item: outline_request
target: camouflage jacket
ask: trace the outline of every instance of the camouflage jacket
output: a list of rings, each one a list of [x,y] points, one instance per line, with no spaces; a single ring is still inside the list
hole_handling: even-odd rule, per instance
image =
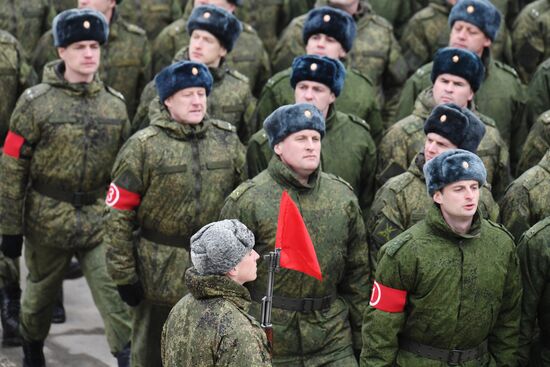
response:
[[[402,312],[387,312],[369,305],[366,311],[363,327],[364,348],[361,357],[361,366],[400,366],[445,367],[448,363],[426,358],[399,348],[399,339],[412,341],[437,348],[452,350],[472,348],[488,341],[488,353],[478,359],[459,363],[464,367],[491,366],[516,366],[516,356],[519,330],[521,298],[520,270],[512,238],[500,225],[480,218],[479,213],[475,216],[470,231],[463,235],[453,232],[444,220],[438,207],[433,203],[427,213],[426,218],[382,247],[375,279],[380,286],[406,291],[406,303]]]
[[[335,106],[338,111],[355,115],[366,121],[371,128],[371,133],[376,142],[380,138],[383,130],[383,124],[379,105],[376,94],[376,90],[371,81],[366,77],[354,69],[346,67],[346,77],[343,89],[335,102]],[[260,96],[254,116],[258,129],[262,126],[264,120],[276,109],[281,106],[295,103],[295,92],[290,83],[292,69],[289,68],[276,74],[268,80]]]
[[[523,288],[522,309],[519,344],[519,366],[545,366],[550,360],[550,270],[550,233],[550,216],[533,225],[522,237],[517,249],[522,275]],[[539,348],[530,348],[532,343],[537,343],[539,338],[541,345],[546,345],[537,353],[530,352]],[[540,329],[540,334],[538,338],[535,336],[537,325]]]
[[[246,144],[251,135],[257,130],[252,118],[253,113],[256,106],[256,100],[252,95],[248,83],[248,79],[240,73],[231,69],[222,61],[221,65],[216,68],[208,68],[213,77],[213,83],[210,95],[207,100],[207,107],[208,113],[211,118],[217,119],[229,122],[236,127],[240,139],[243,144]],[[141,96],[139,105],[135,116],[132,123],[133,131],[145,128],[149,125],[149,106],[152,100],[157,97],[157,93],[154,81],[150,81],[145,88]],[[174,62],[182,60],[188,60],[187,47],[176,55]]]
[[[182,9],[178,0],[127,0],[121,2],[117,7],[123,17],[133,24],[137,25],[145,30],[150,41],[153,41],[164,28],[181,17],[182,13]]]
[[[112,182],[120,189],[140,197],[138,206],[121,208],[116,205],[109,208],[106,218],[107,270],[116,284],[131,284],[139,280],[144,287],[146,299],[158,304],[173,305],[186,294],[183,271],[190,265],[188,248],[190,237],[204,225],[216,219],[226,197],[245,177],[244,148],[238,139],[233,126],[223,121],[207,119],[197,125],[180,124],[171,119],[167,110],[156,98],[150,111],[151,125],[132,136],[119,152],[112,171]],[[133,231],[140,228],[141,234],[134,242]]]
[[[274,364],[285,366],[296,364],[303,365],[324,365],[353,355],[353,349],[361,349],[361,325],[363,311],[368,301],[370,285],[370,273],[368,249],[365,239],[364,226],[358,202],[350,187],[337,177],[318,170],[311,175],[307,185],[301,184],[291,170],[277,157],[273,157],[267,169],[254,178],[242,184],[228,197],[221,213],[221,218],[237,218],[253,231],[255,238],[255,249],[261,256],[274,249],[280,198],[283,190],[287,191],[297,205],[311,236],[323,276],[322,282],[302,273],[286,269],[277,272],[273,295],[298,299],[334,296],[334,300],[327,310],[304,313],[274,307],[272,315],[274,338]],[[265,293],[267,281],[267,267],[260,259],[257,280],[246,285],[255,301],[251,307],[251,315],[260,317],[261,304],[257,303]]]
[[[415,103],[415,109],[411,115],[399,121],[387,130],[379,145],[377,183],[381,186],[390,178],[405,171],[418,152],[422,151],[426,137],[423,127],[425,122],[435,105],[432,92],[432,88],[428,88],[420,94]],[[471,108],[485,125],[486,132],[478,147],[477,154],[483,161],[487,172],[487,182],[491,185],[494,196],[500,199],[511,180],[509,162],[509,153],[507,145],[502,139],[494,121],[475,110],[473,103]]]
[[[433,202],[432,198],[428,196],[422,168],[425,162],[423,153],[418,153],[407,171],[388,180],[376,193],[367,222],[368,243],[371,247],[372,265],[376,264],[378,250],[387,242],[394,238],[424,218],[427,211],[431,206]],[[484,218],[496,221],[499,215],[499,209],[488,187],[483,186],[481,192],[479,203],[479,210]]]
[[[9,131],[23,139],[15,154],[3,154],[1,160],[2,179],[0,185],[0,234],[24,234],[30,243],[73,250],[94,247],[102,243],[103,229],[102,216],[104,195],[109,182],[109,172],[118,151],[129,133],[129,124],[122,96],[99,81],[97,75],[91,83],[69,83],[63,78],[64,64],[60,62],[47,67],[44,73],[43,83],[26,90],[19,99],[10,122]],[[90,205],[79,206],[76,200],[61,200],[59,195],[72,197],[80,195],[88,197]]]
[[[324,172],[330,173],[341,177],[353,187],[365,216],[373,200],[374,190],[374,170],[376,166],[376,146],[371,136],[369,126],[362,120],[353,115],[338,112],[332,104],[326,119],[326,132],[322,141],[321,160],[321,165]],[[247,149],[248,177],[254,177],[267,168],[270,160],[274,154],[270,146],[265,130],[261,129],[251,137]]]
[[[404,26],[414,13],[420,9],[418,2],[414,0],[396,0],[392,1],[380,0],[370,0],[368,1],[375,13],[383,17],[391,23],[394,29],[395,34],[398,39],[400,39],[403,33]]]
[[[101,47],[101,57],[99,74],[103,82],[121,93],[125,98],[130,119],[134,116],[142,89],[151,77],[150,51],[144,30],[115,15],[110,25],[108,42]],[[36,71],[40,74],[47,63],[58,58],[57,50],[54,46],[51,29],[41,37],[34,51],[32,63]]]
[[[550,110],[540,115],[533,126],[531,128],[523,148],[518,165],[518,173],[523,173],[528,169],[536,165],[550,148]]]
[[[548,150],[539,163],[525,172],[515,180],[511,184],[507,189],[500,203],[501,207],[501,221],[517,239],[527,230],[536,223],[541,220],[550,215],[550,207],[547,200],[550,194],[550,150]]]
[[[532,113],[531,119],[535,118],[549,109],[550,103],[550,57],[540,65],[529,83],[527,91],[529,111]],[[533,123],[532,119],[529,123]]]
[[[271,69],[269,57],[260,38],[254,29],[250,25],[242,23],[243,29],[232,50],[226,57],[228,68],[238,71],[247,77],[249,82],[250,88],[257,97],[271,74]],[[186,22],[187,18],[181,18],[163,29],[154,42],[152,56],[154,73],[158,73],[163,68],[171,63],[174,57],[180,50],[189,45],[189,36],[186,29]]]
[[[175,305],[167,319],[163,329],[161,345],[162,362],[164,367],[174,367],[189,366],[200,367],[223,366],[271,366],[271,358],[268,350],[266,337],[258,322],[247,313],[251,302],[249,291],[243,286],[223,275],[199,275],[194,267],[186,270],[185,281],[190,293],[183,298]]]

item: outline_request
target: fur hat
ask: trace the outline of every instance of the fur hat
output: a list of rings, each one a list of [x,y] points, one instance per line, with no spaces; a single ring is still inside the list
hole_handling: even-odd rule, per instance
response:
[[[437,191],[449,184],[463,180],[475,180],[479,182],[480,186],[485,184],[487,175],[486,170],[482,161],[476,154],[460,149],[453,149],[444,152],[426,163],[423,169],[428,193],[431,198]]]
[[[109,33],[109,25],[104,15],[97,10],[89,9],[68,9],[58,14],[53,20],[52,31],[55,47],[65,47],[73,43],[81,41],[96,41],[102,45],[107,41]]]
[[[424,124],[424,131],[426,135],[430,133],[435,133],[442,136],[450,141],[459,148],[468,150],[475,153],[480,142],[485,133],[485,128],[482,122],[472,113],[464,109],[453,103],[448,103],[439,105],[434,108]]]
[[[207,67],[203,64],[190,61],[180,61],[166,67],[157,74],[154,80],[159,98],[162,103],[169,97],[179,90],[192,87],[204,87],[208,96],[209,94],[213,83],[213,79]]]
[[[291,85],[294,90],[296,86],[300,81],[313,81],[321,83],[329,87],[336,97],[339,95],[343,87],[346,74],[343,64],[339,61],[325,56],[309,55],[303,55],[295,58],[292,64]]]
[[[501,15],[497,8],[488,0],[459,0],[452,8],[448,18],[449,25],[451,29],[456,20],[460,20],[477,26],[487,37],[493,41],[496,39],[501,20]]]
[[[264,130],[266,131],[271,148],[291,134],[302,130],[309,129],[318,131],[323,138],[325,131],[325,119],[319,110],[313,105],[305,103],[281,106],[269,115],[265,120],[263,124]]]
[[[255,242],[254,235],[246,226],[236,219],[224,220],[207,224],[191,237],[190,244],[191,256],[191,260],[198,273],[202,275],[215,274],[225,274],[233,268],[253,249]]]
[[[304,44],[307,44],[308,40],[312,35],[321,33],[329,36],[339,41],[346,52],[351,50],[356,34],[356,25],[354,19],[347,13],[341,10],[327,6],[322,6],[324,7],[315,8],[309,11],[306,22],[305,22],[302,35]]]
[[[187,22],[187,31],[190,36],[195,29],[204,30],[214,35],[219,41],[222,46],[229,52],[233,49],[235,43],[242,31],[242,26],[240,22],[235,16],[224,9],[213,5],[205,5],[194,8]]]
[[[479,56],[468,50],[457,48],[448,47],[439,49],[434,55],[431,78],[433,84],[440,74],[452,74],[463,78],[468,81],[473,91],[476,92],[479,88],[484,78],[485,68],[482,61]]]

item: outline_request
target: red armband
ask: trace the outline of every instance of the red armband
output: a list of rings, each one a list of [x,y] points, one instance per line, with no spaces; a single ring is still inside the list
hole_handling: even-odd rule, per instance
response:
[[[120,210],[132,210],[140,204],[141,198],[139,194],[129,191],[123,188],[117,186],[113,183],[111,183],[109,188],[105,202],[109,207]]]
[[[379,310],[392,313],[398,313],[403,312],[406,302],[407,291],[387,287],[374,281],[370,302],[370,306]]]
[[[24,143],[25,139],[21,136],[9,130],[4,143],[3,149],[3,153],[9,156],[19,159],[20,157],[20,152],[21,148]]]

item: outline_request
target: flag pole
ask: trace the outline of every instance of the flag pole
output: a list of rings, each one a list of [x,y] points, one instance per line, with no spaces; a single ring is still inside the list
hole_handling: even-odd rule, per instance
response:
[[[274,278],[275,272],[279,270],[280,262],[280,255],[281,249],[276,247],[275,251],[272,251],[265,255],[264,254],[264,259],[268,265],[268,282],[266,295],[262,299],[261,326],[266,334],[271,355],[273,352],[273,329],[271,320],[273,296]]]

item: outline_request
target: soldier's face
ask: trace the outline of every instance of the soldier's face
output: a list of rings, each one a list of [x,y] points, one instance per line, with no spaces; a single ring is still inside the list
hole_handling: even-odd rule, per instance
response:
[[[424,150],[425,160],[428,161],[436,157],[440,154],[448,150],[457,148],[458,147],[449,140],[442,136],[435,133],[428,133],[425,141]]]
[[[336,97],[329,88],[329,87],[321,83],[312,81],[301,81],[296,85],[295,92],[295,103],[307,103],[312,104],[320,110],[326,118],[331,103],[335,101]]]
[[[231,13],[233,13],[236,8],[236,5],[226,0],[195,0],[194,3],[194,7],[196,7],[206,5],[212,5],[217,6],[226,10]]]
[[[449,46],[458,48],[467,49],[477,54],[481,57],[485,47],[490,47],[492,43],[490,39],[476,26],[461,20],[458,20],[452,25],[449,42]]]
[[[184,124],[199,124],[203,119],[207,110],[207,97],[205,88],[199,87],[191,87],[180,90],[169,97],[164,102],[172,118],[177,122]]]
[[[227,50],[223,47],[215,36],[208,32],[203,30],[194,30],[190,38],[189,51],[189,57],[191,61],[203,63],[210,67],[218,67],[221,59],[227,55]]]
[[[232,276],[231,278],[238,283],[241,284],[255,280],[257,276],[257,261],[259,257],[258,253],[254,249],[246,255],[243,258],[235,267],[233,272],[229,272]]]
[[[441,190],[435,192],[433,198],[434,201],[439,204],[444,217],[448,221],[458,221],[471,219],[474,215],[477,209],[480,195],[480,190],[479,183],[474,180],[462,180],[450,184],[446,186]]]
[[[283,140],[274,146],[274,150],[281,160],[297,174],[299,178],[306,181],[312,173],[316,170],[320,163],[321,141],[321,135],[315,130],[305,129],[289,135]]]
[[[433,86],[433,96],[436,104],[449,103],[454,103],[462,107],[467,107],[468,103],[473,99],[474,95],[469,83],[464,78],[450,74],[441,74],[435,79]]]
[[[104,14],[109,14],[116,5],[116,0],[78,0],[78,8],[88,8],[96,10]]]
[[[70,78],[70,82],[79,79],[84,80],[90,80],[99,68],[100,60],[100,44],[96,41],[80,41],[71,44],[64,48],[58,48],[59,57],[64,61],[66,70],[66,75],[75,76],[77,79]]]
[[[332,37],[319,33],[321,34],[315,34],[310,37],[306,45],[306,54],[311,55],[326,56],[335,59],[341,59],[345,57],[346,53],[339,41]]]

